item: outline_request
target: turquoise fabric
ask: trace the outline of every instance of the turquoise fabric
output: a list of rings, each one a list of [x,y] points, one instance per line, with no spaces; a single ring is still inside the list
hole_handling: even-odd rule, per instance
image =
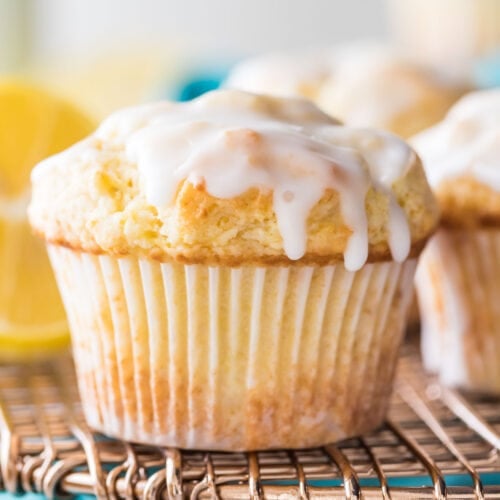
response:
[[[397,477],[388,479],[389,487],[411,487],[416,488],[424,486],[432,486],[432,482],[429,476],[419,476],[411,478]],[[445,481],[448,486],[472,486],[472,482],[471,477],[467,474],[445,475]],[[23,500],[42,500],[45,496],[30,494],[16,496],[6,493],[0,493],[0,500],[22,499]],[[495,472],[481,474],[481,479],[484,485],[496,485],[500,484],[500,474]],[[309,484],[320,487],[337,487],[342,484],[342,480],[332,480],[325,479],[321,480],[310,480]],[[361,487],[375,487],[379,486],[378,480],[373,478],[360,478]],[[297,483],[293,481],[287,481],[271,480],[265,482],[269,484],[273,484],[290,485]],[[89,500],[94,497],[87,495],[78,495],[74,500]]]
[[[9,493],[0,493],[0,500],[44,500],[45,496],[43,495],[35,494],[13,495]],[[95,498],[89,495],[79,495],[74,497],[75,500],[90,500]]]
[[[474,66],[474,83],[481,88],[487,88],[500,87],[500,46],[497,50],[482,58],[477,61]]]
[[[178,101],[188,101],[197,97],[209,91],[219,88],[229,72],[229,65],[221,65],[218,67],[204,68],[202,67],[190,70],[182,77],[178,80],[174,86],[170,86],[166,91],[166,95],[162,96]]]
[[[40,500],[46,498],[42,495],[32,494],[18,495],[14,495],[7,493],[0,493],[0,500],[18,499],[29,500]]]

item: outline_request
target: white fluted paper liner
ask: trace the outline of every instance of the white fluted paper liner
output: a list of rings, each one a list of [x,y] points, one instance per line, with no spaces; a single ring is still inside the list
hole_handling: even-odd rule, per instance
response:
[[[66,307],[71,328],[80,390],[85,414],[91,426],[107,434],[133,441],[186,448],[236,450],[314,446],[364,432],[379,425],[384,417],[411,292],[415,262],[370,264],[358,272],[347,272],[342,265],[319,267],[252,267],[232,268],[174,264],[128,258],[119,259],[82,253],[50,245],[49,252]]]
[[[456,231],[443,229],[436,234],[423,252],[416,275],[417,288],[421,310],[422,332],[422,353],[425,366],[430,370],[439,374],[441,381],[447,385],[467,388],[500,394],[500,231],[493,229],[485,230]]]

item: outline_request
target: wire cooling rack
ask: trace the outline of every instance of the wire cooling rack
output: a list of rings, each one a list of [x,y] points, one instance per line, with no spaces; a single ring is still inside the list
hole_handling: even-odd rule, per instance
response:
[[[43,363],[24,365],[0,365],[0,489],[13,493],[40,492],[51,498],[91,493],[99,498],[238,499],[291,499],[380,498],[384,499],[433,498],[500,498],[500,401],[468,397],[458,392],[442,388],[424,374],[415,348],[408,346],[401,358],[395,391],[386,425],[376,433],[319,448],[295,451],[288,450],[248,453],[195,452],[142,446],[109,439],[91,432],[82,418],[71,360],[67,357]]]

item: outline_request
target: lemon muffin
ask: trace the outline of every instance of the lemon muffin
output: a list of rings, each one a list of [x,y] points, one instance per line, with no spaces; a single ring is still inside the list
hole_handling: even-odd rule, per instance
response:
[[[119,112],[107,119],[93,135],[69,150],[38,165],[32,176],[33,196],[29,211],[32,226],[46,241],[69,318],[83,406],[90,425],[105,433],[134,441],[190,448],[237,450],[314,446],[364,432],[380,425],[385,415],[417,258],[436,224],[436,206],[418,157],[403,141],[386,133],[340,126],[308,101],[260,96],[237,91],[218,91],[186,103],[161,102]]]
[[[316,102],[325,111],[341,118],[348,124],[358,126],[372,126],[391,131],[406,138],[440,121],[450,107],[462,94],[463,90],[440,81],[429,71],[403,60],[384,58],[371,60],[359,58],[345,61],[324,84]]]
[[[429,69],[411,62],[389,47],[374,43],[355,43],[348,45],[315,51],[311,50],[296,53],[268,54],[249,59],[236,65],[226,81],[226,86],[254,92],[263,92],[275,95],[300,96],[313,100],[323,110],[350,125],[374,127],[387,130],[406,138],[436,123],[442,119],[451,105],[463,94],[463,88],[441,80]]]
[[[470,93],[452,108],[444,121],[433,128],[418,135],[412,141],[422,158],[442,211],[442,226],[425,251],[417,272],[417,289],[421,305],[422,333],[422,351],[425,364],[431,370],[437,372],[445,384],[489,392],[500,392],[500,275],[500,89]]]
[[[416,59],[426,64],[430,64],[453,75],[471,77],[473,65],[476,59],[494,53],[500,46],[500,3],[496,0],[387,0],[391,30],[397,43]]]
[[[333,73],[337,57],[335,49],[308,48],[291,52],[270,52],[248,58],[236,64],[231,70],[223,86],[233,88],[255,93],[264,93],[284,97],[302,97],[315,101],[319,94],[323,83]]]

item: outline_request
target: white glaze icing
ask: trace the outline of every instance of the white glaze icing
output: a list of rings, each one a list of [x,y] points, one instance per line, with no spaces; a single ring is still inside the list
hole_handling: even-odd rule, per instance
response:
[[[385,126],[397,116],[412,107],[421,93],[421,78],[417,69],[408,64],[396,59],[392,60],[387,57],[366,61],[362,58],[346,59],[339,62],[334,73],[324,84],[316,100],[317,104],[323,109],[334,114],[347,123],[354,126]]]
[[[276,52],[264,54],[244,60],[232,68],[230,75],[224,83],[226,87],[239,89],[251,92],[261,92],[274,95],[293,97],[303,95],[309,91],[314,92],[315,87],[317,86],[332,73],[335,62],[335,53],[330,49],[311,49],[294,52]]]
[[[319,47],[292,51],[272,52],[262,54],[245,59],[234,66],[223,85],[228,88],[233,88],[253,92],[292,97],[297,96],[304,96],[304,93],[319,91],[324,81],[328,79],[340,69],[345,67],[362,69],[368,66],[376,68],[382,63],[399,60],[398,54],[388,46],[369,40],[360,41],[337,45],[332,47]]]
[[[203,185],[210,195],[221,198],[237,197],[254,187],[273,193],[273,204],[286,255],[293,260],[300,259],[307,250],[307,220],[310,210],[322,197],[326,189],[331,188],[339,193],[343,219],[353,232],[343,256],[347,270],[358,270],[366,263],[368,252],[368,233],[365,200],[367,191],[372,187],[384,193],[389,199],[389,244],[394,260],[401,262],[407,258],[410,248],[410,232],[406,218],[392,191],[392,184],[404,175],[414,160],[414,153],[402,140],[390,134],[366,129],[353,129],[339,125],[308,102],[295,99],[277,100],[271,108],[259,105],[259,98],[240,91],[221,91],[211,93],[188,103],[160,103],[121,111],[109,117],[89,140],[64,153],[64,163],[72,164],[66,155],[80,155],[94,142],[99,140],[124,148],[130,161],[137,163],[143,190],[149,203],[161,207],[171,204],[179,183],[184,180],[195,185]],[[53,165],[62,163],[59,155],[38,165],[33,174],[34,181]]]
[[[327,48],[321,48],[298,51],[265,54],[244,60],[234,67],[225,83],[226,87],[283,96],[301,96],[311,98],[323,109],[350,125],[357,126],[373,126],[382,127],[396,116],[413,105],[421,92],[421,78],[433,78],[426,69],[420,68],[390,46],[371,41],[360,41]]]
[[[381,126],[387,124],[393,117],[412,106],[419,94],[418,76],[426,72],[422,69],[417,67],[395,50],[385,45],[364,43],[348,45],[338,49],[336,53],[336,63],[329,79],[325,80],[317,99],[318,105],[327,111],[335,113],[343,120],[350,125],[359,126]]]
[[[430,184],[436,188],[443,180],[464,175],[468,175],[500,192],[500,89],[495,89],[470,93],[459,101],[449,112],[446,118],[439,124],[415,136],[411,141],[415,148],[422,158]]]

